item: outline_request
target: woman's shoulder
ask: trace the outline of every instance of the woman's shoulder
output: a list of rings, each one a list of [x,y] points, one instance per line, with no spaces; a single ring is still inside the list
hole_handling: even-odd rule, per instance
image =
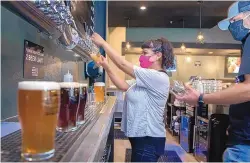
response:
[[[156,76],[162,79],[169,80],[169,76],[166,72],[160,71],[155,70],[154,74],[155,72],[155,76]]]

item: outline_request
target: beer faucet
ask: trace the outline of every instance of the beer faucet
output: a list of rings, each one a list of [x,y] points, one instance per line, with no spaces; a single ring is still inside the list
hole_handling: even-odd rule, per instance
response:
[[[39,8],[45,15],[49,14],[53,14],[53,10],[51,8],[47,7],[39,7]]]
[[[51,3],[50,2],[49,0],[35,0],[35,2],[34,2],[37,8],[42,7],[49,7],[47,6]]]

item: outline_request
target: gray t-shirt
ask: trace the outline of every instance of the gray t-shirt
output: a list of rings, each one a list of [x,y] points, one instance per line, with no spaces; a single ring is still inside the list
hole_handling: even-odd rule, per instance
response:
[[[127,90],[124,102],[122,122],[122,129],[127,137],[142,137],[146,136],[155,137],[165,137],[166,135],[164,120],[164,110],[168,97],[170,84],[168,75],[166,73],[157,71],[155,70],[142,68],[134,65],[134,71],[136,79],[134,82],[127,82],[131,87]]]

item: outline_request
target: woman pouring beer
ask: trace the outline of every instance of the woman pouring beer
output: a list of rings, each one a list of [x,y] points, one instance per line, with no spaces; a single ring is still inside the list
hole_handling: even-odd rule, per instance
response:
[[[169,78],[164,69],[172,66],[174,61],[173,48],[170,42],[164,38],[146,41],[141,47],[143,51],[140,57],[140,67],[136,66],[122,58],[101,36],[94,32],[92,39],[95,44],[103,48],[109,57],[117,67],[125,73],[134,78],[136,82],[127,82],[119,78],[110,67],[106,59],[101,56],[101,60],[97,63],[104,68],[111,80],[117,88],[125,92],[126,92],[122,122],[122,130],[129,139],[132,147],[132,155],[131,162],[157,162],[158,159],[164,152],[166,138],[166,134],[164,120],[164,110],[168,97],[169,89],[170,85]]]

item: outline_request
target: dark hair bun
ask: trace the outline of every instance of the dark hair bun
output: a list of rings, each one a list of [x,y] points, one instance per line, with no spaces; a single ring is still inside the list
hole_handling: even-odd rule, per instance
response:
[[[160,39],[162,43],[163,59],[163,63],[162,63],[165,68],[168,68],[173,67],[174,63],[174,49],[171,43],[172,42],[170,42],[165,38],[161,37],[163,38],[160,38]]]

